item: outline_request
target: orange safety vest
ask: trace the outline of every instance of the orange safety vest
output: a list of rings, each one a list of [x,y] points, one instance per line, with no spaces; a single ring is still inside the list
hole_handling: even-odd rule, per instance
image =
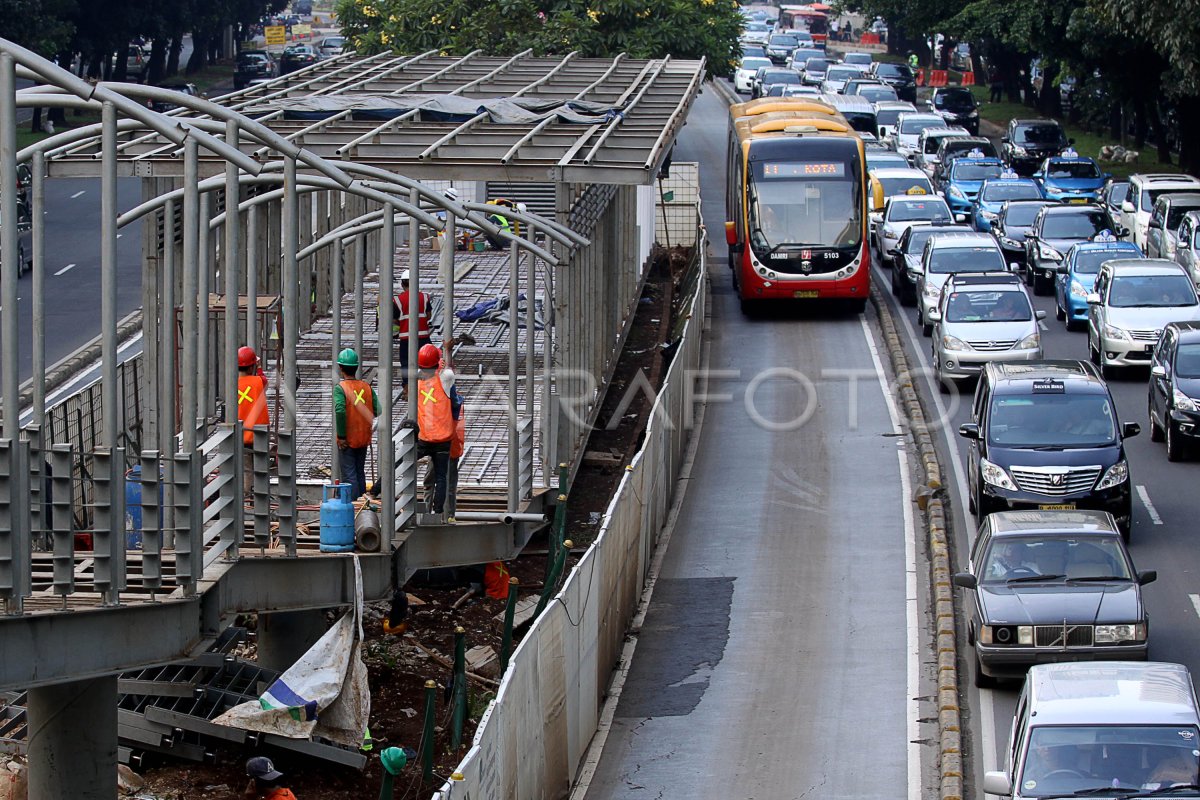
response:
[[[269,412],[266,400],[266,380],[258,375],[239,375],[237,404],[238,418],[244,429],[244,436],[243,440],[246,445],[252,445],[254,440],[254,428],[260,426],[269,426]]]
[[[465,450],[465,410],[460,408],[460,412],[459,417],[455,424],[453,437],[451,443],[450,458],[460,458]]]
[[[268,790],[264,797],[264,800],[297,800],[296,796],[289,789],[281,787],[275,787]]]
[[[395,322],[399,337],[406,340],[408,338],[409,314],[408,302],[409,298],[409,291],[404,291],[396,296],[397,306],[400,312],[400,316]],[[430,334],[428,311],[428,295],[421,291],[418,295],[419,300],[418,307],[418,338],[428,338]]]
[[[417,416],[419,439],[432,443],[448,442],[453,438],[455,425],[453,417],[450,399],[442,385],[439,374],[435,371],[431,378],[418,381]]]
[[[502,600],[508,598],[510,573],[502,562],[496,561],[486,565],[484,573],[484,582],[486,593],[490,598]]]
[[[352,448],[365,448],[371,443],[372,425],[375,417],[372,388],[365,381],[354,379],[347,379],[339,382],[345,396],[346,408],[346,418],[345,437],[348,446]]]

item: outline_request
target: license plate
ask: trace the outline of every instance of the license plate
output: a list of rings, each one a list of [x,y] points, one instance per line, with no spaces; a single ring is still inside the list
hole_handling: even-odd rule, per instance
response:
[[[793,297],[799,299],[815,299],[819,297],[819,292],[815,290],[800,290],[793,292]]]
[[[1086,198],[1070,198],[1068,201],[1069,204],[1085,204],[1090,201]]]
[[[1064,504],[1043,504],[1039,505],[1039,510],[1056,510],[1060,511],[1071,510],[1075,510],[1077,506],[1073,503],[1068,503]]]

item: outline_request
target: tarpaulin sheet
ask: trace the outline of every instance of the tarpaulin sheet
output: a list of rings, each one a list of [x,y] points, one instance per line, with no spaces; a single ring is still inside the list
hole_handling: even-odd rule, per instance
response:
[[[282,111],[286,120],[320,120],[348,110],[354,120],[387,120],[414,110],[419,110],[421,120],[427,122],[464,122],[486,112],[492,123],[514,125],[532,125],[551,117],[564,124],[592,125],[605,123],[621,116],[623,111],[613,105],[587,101],[521,97],[473,98],[443,94],[422,94],[400,95],[372,93],[347,93],[343,94],[273,99],[244,110],[251,115]]]

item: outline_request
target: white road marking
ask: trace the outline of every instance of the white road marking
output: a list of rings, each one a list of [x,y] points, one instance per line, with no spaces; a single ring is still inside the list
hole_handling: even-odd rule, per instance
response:
[[[1136,485],[1136,493],[1144,506],[1154,525],[1162,525],[1163,521],[1150,499],[1147,491],[1144,485]]]
[[[897,452],[901,484],[901,497],[905,534],[905,591],[907,656],[906,662],[907,734],[908,744],[907,763],[908,800],[921,800],[921,758],[922,754],[920,728],[920,638],[917,584],[916,528],[911,499],[912,491],[907,448],[903,439],[897,439]],[[877,346],[866,317],[862,316],[860,320],[894,433],[902,432],[900,416],[890,392]]]
[[[53,276],[60,276],[64,274],[69,271],[77,265],[74,263],[70,263],[63,268],[55,272]]]
[[[1192,605],[1198,616],[1200,616],[1200,595],[1196,594],[1189,594]]]
[[[1048,328],[1044,320],[1038,320],[1038,324],[1039,328],[1043,331],[1048,331]]]
[[[87,190],[82,190],[75,193],[70,196],[70,199],[75,199],[81,196],[86,193],[84,192]]]

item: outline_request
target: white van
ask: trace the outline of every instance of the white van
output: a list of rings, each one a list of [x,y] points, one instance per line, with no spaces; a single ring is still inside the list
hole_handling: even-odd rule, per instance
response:
[[[1200,716],[1189,672],[1183,665],[1158,662],[1078,662],[1035,665],[1029,670],[1011,728],[1005,770],[984,773],[984,793],[1014,799],[1084,796],[1111,800],[1200,781]],[[1162,796],[1200,798],[1200,790],[1180,789]]]
[[[1129,238],[1145,253],[1147,249],[1147,237],[1149,223],[1156,200],[1161,195],[1175,193],[1192,193],[1200,191],[1200,179],[1185,174],[1157,173],[1144,174],[1140,173],[1129,176],[1130,188],[1126,199],[1122,205],[1122,224],[1129,232]]]

